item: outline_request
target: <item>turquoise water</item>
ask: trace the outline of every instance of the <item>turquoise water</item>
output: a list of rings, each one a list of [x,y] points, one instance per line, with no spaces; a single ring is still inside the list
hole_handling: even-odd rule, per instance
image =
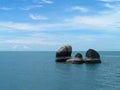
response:
[[[112,52],[99,52],[101,56],[102,62],[101,64],[94,64],[96,65],[86,64],[79,65],[60,63],[55,63],[55,52],[0,52],[0,90],[120,90],[120,52],[116,51]],[[73,52],[72,54],[73,56],[78,52]],[[85,55],[85,52],[80,52],[84,55]]]

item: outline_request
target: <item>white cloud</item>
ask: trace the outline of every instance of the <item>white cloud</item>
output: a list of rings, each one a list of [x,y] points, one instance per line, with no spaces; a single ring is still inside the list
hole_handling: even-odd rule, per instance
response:
[[[115,8],[115,6],[111,4],[107,3],[106,2],[105,7],[110,8]]]
[[[109,31],[107,32],[111,31],[116,30],[114,31],[120,32],[119,30],[120,24],[119,26],[120,18],[119,20],[120,13],[119,11],[113,10],[114,11],[102,12],[100,14],[92,16],[75,16],[71,18],[66,18],[66,19],[62,21],[64,22],[48,23],[39,23],[35,24],[29,23],[24,23],[8,22],[0,22],[0,30],[4,30],[2,29],[16,31],[18,30],[29,31],[40,31],[61,30],[71,30],[78,29],[76,30],[86,29],[95,30],[99,30],[104,32],[105,31]],[[42,19],[39,17],[40,18],[33,17],[31,18],[36,20],[38,19]]]
[[[53,2],[54,1],[48,0],[41,0],[43,3],[52,4]]]
[[[78,6],[71,7],[71,10],[74,11],[79,11],[84,12],[88,12],[88,8],[83,7],[79,6]]]
[[[54,24],[46,23],[41,23],[43,24],[39,23],[35,24],[29,23],[24,23],[10,22],[0,22],[0,31],[3,30],[16,31],[44,31],[52,29],[55,30],[57,28],[62,28],[66,26],[66,25],[59,23],[52,23]]]
[[[19,45],[17,44],[22,45],[56,45],[60,44],[60,43],[53,41],[55,42],[51,42],[44,40],[39,39],[41,38],[37,39],[39,38],[26,38],[28,39],[24,38],[22,39],[13,39],[5,40],[1,40],[0,43],[14,44],[15,44]]]
[[[118,32],[120,32],[119,30],[120,24],[120,17],[119,19],[120,13],[120,8],[116,6],[113,6],[115,7],[107,11],[105,11],[99,12],[99,13],[95,15],[85,16],[79,15],[68,18],[66,18],[63,20],[58,22],[50,23],[49,22],[45,23],[24,23],[8,22],[0,22],[0,30],[4,30],[3,29],[7,30],[11,30],[15,31],[19,30],[28,31],[40,31],[61,30],[72,30],[76,29],[79,30],[83,29],[98,30],[105,32],[107,31],[108,32],[113,32],[114,30]],[[29,17],[34,20],[47,20],[48,18],[44,16],[31,14],[30,13]],[[113,7],[108,4],[107,6],[111,7]]]
[[[50,29],[56,30],[55,29],[55,28],[59,28],[62,27],[60,28],[64,27],[64,24],[58,23],[51,24],[49,23],[39,23],[35,24],[31,23],[25,23],[11,22],[0,22],[0,32],[1,30],[4,31],[2,30],[6,31],[4,30],[15,31],[46,31]]]
[[[100,0],[98,1],[107,2],[119,2],[120,0]]]
[[[17,50],[31,50],[31,48],[27,45],[14,44],[13,43],[12,49]]]
[[[4,50],[1,48],[5,47],[4,48],[9,46],[10,51],[11,50],[55,50],[55,46],[56,47],[64,45],[69,44],[73,46],[73,50],[87,50],[89,48],[95,48],[101,50],[105,50],[103,49],[110,50],[114,47],[115,49],[114,44],[115,46],[117,45],[118,47],[120,38],[117,36],[113,34],[109,35],[110,34],[100,34],[96,35],[92,34],[86,35],[88,34],[81,34],[79,31],[77,34],[75,33],[70,34],[69,32],[63,34],[59,34],[55,33],[57,34],[45,33],[40,33],[34,32],[34,33],[32,32],[29,36],[25,37],[21,36],[16,37],[18,38],[13,38],[9,39],[9,38],[5,40],[0,40],[0,46],[2,43],[3,47],[2,45],[0,48],[0,50]],[[114,41],[114,43],[111,43],[111,41]],[[112,48],[111,45],[108,44],[112,44]],[[3,46],[6,45],[9,45],[7,46]],[[79,47],[81,46],[82,48]],[[7,37],[9,37],[8,35]],[[97,42],[97,46],[96,44]]]
[[[4,7],[0,7],[0,10],[6,10],[4,11],[12,10],[15,8]]]
[[[105,19],[105,17],[104,17],[101,18],[102,17],[93,16],[95,17],[91,16],[93,17],[89,16],[76,16],[70,19],[66,19],[67,23],[68,22],[74,23],[72,24],[75,25],[78,29],[79,27],[83,28],[82,27],[84,28],[88,28],[92,27],[90,28],[95,27],[100,27],[98,28],[102,27],[101,28],[106,26],[107,23],[107,25],[111,24],[111,22],[107,22],[109,21]],[[103,19],[104,18],[104,21],[103,23]]]
[[[49,47],[53,48],[51,46],[63,45],[63,41],[65,43],[64,41],[59,38],[63,38],[63,34],[62,37],[60,34],[60,36],[55,34],[53,35],[54,34],[44,33],[40,33],[36,32],[35,34],[35,32],[29,33],[31,32],[26,32],[30,35],[24,36],[16,36],[16,38],[12,38],[10,37],[14,35],[7,35],[5,36],[4,34],[4,38],[1,38],[0,41],[0,45],[4,45],[0,47],[0,50],[6,50],[1,47],[5,47],[8,48],[8,46],[10,50],[42,50],[40,49],[44,50],[45,49],[40,47],[45,47],[49,48]],[[49,50],[48,48],[47,50]],[[55,38],[56,37],[58,38]]]
[[[31,24],[25,23],[21,23],[7,22],[0,22],[0,28],[1,26],[0,30],[4,29],[7,30],[14,30],[12,31],[17,30],[34,30],[34,28]]]
[[[44,16],[35,14],[29,14],[29,17],[34,20],[48,20],[48,18]]]
[[[75,27],[78,28],[83,28],[97,30],[109,31],[113,31],[114,30],[119,31],[119,29],[117,28],[119,25],[118,21],[119,23],[120,21],[120,17],[119,19],[120,14],[119,10],[120,10],[119,8],[114,8],[114,9],[107,11],[99,12],[99,14],[91,16],[80,16],[82,15],[78,16],[75,16],[72,18],[65,19],[66,22],[71,23],[71,28],[73,25],[74,29]]]
[[[108,8],[112,10],[111,11],[115,12],[113,11],[119,12],[120,8],[120,4],[107,3],[103,4],[106,5],[104,6]]]
[[[42,5],[29,5],[31,6],[21,7],[20,8],[20,9],[25,10],[30,10],[36,8],[40,8],[44,6]]]

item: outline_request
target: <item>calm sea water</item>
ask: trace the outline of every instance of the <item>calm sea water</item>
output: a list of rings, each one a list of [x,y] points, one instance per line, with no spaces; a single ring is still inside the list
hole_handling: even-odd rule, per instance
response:
[[[0,52],[0,90],[120,90],[120,53],[119,51],[113,52],[99,52],[101,56],[102,62],[101,64],[93,64],[95,65],[87,64],[75,65],[75,64],[55,63],[55,52]],[[85,53],[85,52],[81,52],[83,55],[84,57]],[[73,52],[72,55],[74,56],[76,52]]]

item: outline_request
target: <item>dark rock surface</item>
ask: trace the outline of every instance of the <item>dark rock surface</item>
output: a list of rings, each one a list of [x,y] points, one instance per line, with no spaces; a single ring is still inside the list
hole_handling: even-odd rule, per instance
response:
[[[74,56],[76,57],[72,59],[69,59],[65,62],[75,64],[80,64],[84,63],[83,59],[82,54],[78,53]]]
[[[75,56],[75,58],[83,59],[83,57],[81,53],[77,53]]]
[[[85,61],[87,63],[101,63],[100,56],[98,52],[92,49],[90,49],[86,52],[86,56]]]
[[[56,53],[56,62],[66,62],[66,60],[71,58],[72,48],[70,45],[66,45],[61,47],[60,47]]]

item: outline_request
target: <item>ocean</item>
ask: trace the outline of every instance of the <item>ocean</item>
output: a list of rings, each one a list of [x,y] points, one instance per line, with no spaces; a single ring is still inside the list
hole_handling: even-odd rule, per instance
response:
[[[0,54],[0,90],[120,90],[120,51],[99,51],[99,53],[101,57],[102,63],[100,64],[76,64],[56,63],[55,60],[55,56],[56,52],[48,51],[43,52],[41,51],[1,51]],[[73,56],[78,52],[82,53],[84,58],[85,56],[85,52],[83,51],[74,51],[71,56]]]

